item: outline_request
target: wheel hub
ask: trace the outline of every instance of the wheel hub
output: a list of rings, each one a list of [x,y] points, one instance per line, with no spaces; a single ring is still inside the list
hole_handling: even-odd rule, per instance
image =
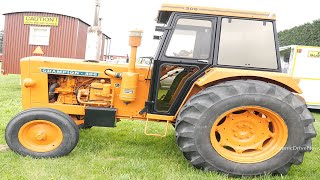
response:
[[[250,123],[241,123],[243,122],[233,123],[231,121],[231,125],[233,133],[234,138],[243,139],[247,139],[252,137],[255,133],[254,128],[253,130],[254,126],[254,125]]]
[[[40,141],[41,140],[45,140],[47,136],[45,132],[44,131],[40,131],[35,137],[36,139]]]
[[[212,145],[219,154],[232,161],[243,163],[249,163],[260,162],[270,158],[279,152],[286,142],[288,134],[286,125],[283,119],[279,115],[272,111],[261,107],[252,107],[242,107],[233,109],[225,113],[216,120],[212,128],[210,136]]]

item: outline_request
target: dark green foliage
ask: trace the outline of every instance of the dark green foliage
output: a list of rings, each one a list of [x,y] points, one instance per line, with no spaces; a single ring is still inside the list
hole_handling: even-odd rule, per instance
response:
[[[313,23],[307,23],[303,25],[294,27],[290,29],[282,31],[281,30],[278,34],[279,38],[279,46],[296,45],[316,46],[320,46],[320,19],[313,21]]]

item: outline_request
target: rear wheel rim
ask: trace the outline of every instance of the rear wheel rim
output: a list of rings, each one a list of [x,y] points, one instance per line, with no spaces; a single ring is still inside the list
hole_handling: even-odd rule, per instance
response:
[[[62,142],[63,138],[63,134],[60,128],[55,124],[49,121],[45,120],[34,120],[25,124],[19,129],[18,136],[19,142],[26,148],[34,152],[46,152],[51,151],[59,147]]]
[[[269,159],[276,155],[286,144],[288,136],[288,129],[284,120],[275,112],[269,109],[256,106],[243,106],[241,107],[235,108],[228,111],[221,115],[213,124],[210,134],[210,139],[213,147],[220,155],[229,160],[240,163],[258,163]]]

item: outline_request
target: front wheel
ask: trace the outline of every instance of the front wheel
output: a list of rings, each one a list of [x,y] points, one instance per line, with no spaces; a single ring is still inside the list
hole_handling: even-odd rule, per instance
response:
[[[311,151],[311,138],[315,137],[316,133],[312,123],[315,121],[312,115],[308,110],[303,102],[293,94],[285,89],[276,85],[259,81],[249,80],[236,80],[227,82],[210,87],[202,91],[190,98],[180,112],[177,119],[176,128],[177,143],[184,155],[195,167],[207,170],[223,172],[228,174],[241,176],[269,174],[287,174],[292,164],[301,164],[303,160],[304,152]]]
[[[37,158],[49,158],[63,156],[69,153],[73,150],[77,143],[79,138],[79,130],[74,121],[67,115],[62,112],[53,109],[43,108],[34,108],[22,112],[17,115],[11,120],[7,126],[5,134],[5,138],[8,145],[13,151],[22,155],[29,156]]]

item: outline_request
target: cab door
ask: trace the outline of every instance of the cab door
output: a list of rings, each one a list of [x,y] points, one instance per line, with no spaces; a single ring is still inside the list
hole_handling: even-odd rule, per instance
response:
[[[164,34],[164,38],[157,55],[154,63],[153,74],[150,93],[149,96],[149,113],[169,115],[174,115],[184,99],[193,84],[204,72],[207,69],[212,65],[213,59],[213,50],[215,37],[216,23],[216,18],[207,16],[185,15],[181,14],[172,19],[171,28],[167,28],[167,30]]]

